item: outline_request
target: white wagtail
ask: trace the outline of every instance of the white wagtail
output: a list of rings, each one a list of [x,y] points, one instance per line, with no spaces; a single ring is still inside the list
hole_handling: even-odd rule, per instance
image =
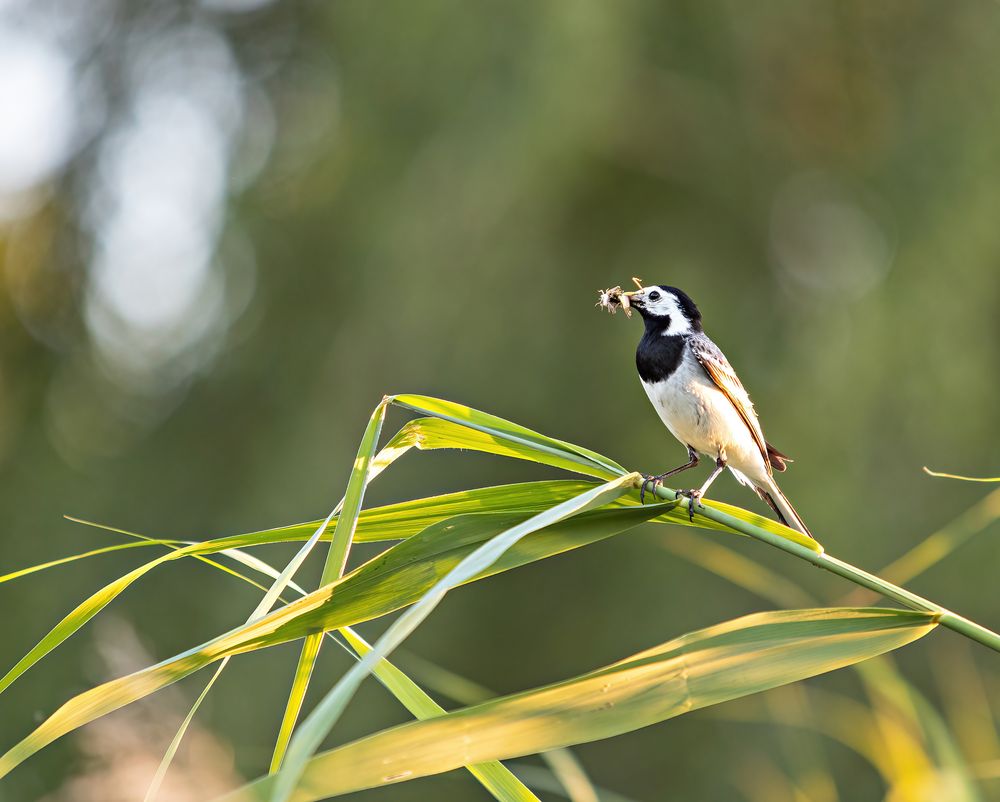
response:
[[[811,537],[808,528],[774,481],[772,470],[784,471],[790,459],[766,442],[751,399],[724,354],[703,331],[701,314],[692,299],[680,289],[668,286],[640,286],[637,291],[624,293],[617,289],[603,293],[601,303],[613,311],[616,305],[640,312],[646,327],[636,352],[636,362],[642,386],[669,431],[687,448],[689,462],[646,480],[640,493],[671,476],[696,466],[702,453],[715,461],[715,468],[701,488],[682,492],[690,498],[689,514],[693,516],[694,506],[722,471],[727,467],[741,484],[751,487],[785,525]]]

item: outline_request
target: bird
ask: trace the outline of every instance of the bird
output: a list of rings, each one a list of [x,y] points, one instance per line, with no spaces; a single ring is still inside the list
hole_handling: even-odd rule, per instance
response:
[[[714,470],[699,489],[682,491],[689,499],[688,510],[693,521],[694,510],[717,477],[727,468],[740,484],[750,487],[768,505],[783,524],[811,538],[811,532],[777,484],[773,472],[784,472],[791,459],[766,442],[756,411],[745,388],[723,352],[704,332],[701,312],[687,293],[671,285],[642,285],[637,279],[638,291],[613,293],[609,303],[604,295],[601,302],[613,310],[616,302],[627,311],[638,311],[644,321],[644,332],[636,350],[636,365],[643,388],[668,431],[687,448],[688,462],[661,474],[646,476],[640,492],[643,502],[647,486],[655,486],[667,478],[696,467],[702,454],[714,461]]]

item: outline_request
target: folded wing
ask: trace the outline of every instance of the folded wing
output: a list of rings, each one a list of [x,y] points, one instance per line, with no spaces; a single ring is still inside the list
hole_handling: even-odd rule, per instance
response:
[[[706,335],[690,339],[692,352],[716,386],[720,389],[736,409],[749,430],[770,473],[772,462],[772,453],[775,461],[782,463],[778,470],[783,470],[786,457],[775,450],[766,443],[752,401],[732,367],[720,349]]]

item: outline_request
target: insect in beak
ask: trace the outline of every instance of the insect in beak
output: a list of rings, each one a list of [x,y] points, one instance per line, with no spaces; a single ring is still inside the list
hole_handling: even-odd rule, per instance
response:
[[[599,300],[597,306],[606,309],[613,315],[620,308],[624,311],[627,317],[631,316],[633,306],[633,302],[632,298],[638,294],[637,292],[627,292],[622,290],[620,286],[615,287],[599,291]]]

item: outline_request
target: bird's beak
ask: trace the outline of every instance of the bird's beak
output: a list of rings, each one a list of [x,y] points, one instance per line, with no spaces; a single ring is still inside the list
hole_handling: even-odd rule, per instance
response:
[[[626,299],[630,307],[640,309],[642,308],[644,300],[644,294],[640,291],[633,291],[629,292],[623,292],[621,295]]]

